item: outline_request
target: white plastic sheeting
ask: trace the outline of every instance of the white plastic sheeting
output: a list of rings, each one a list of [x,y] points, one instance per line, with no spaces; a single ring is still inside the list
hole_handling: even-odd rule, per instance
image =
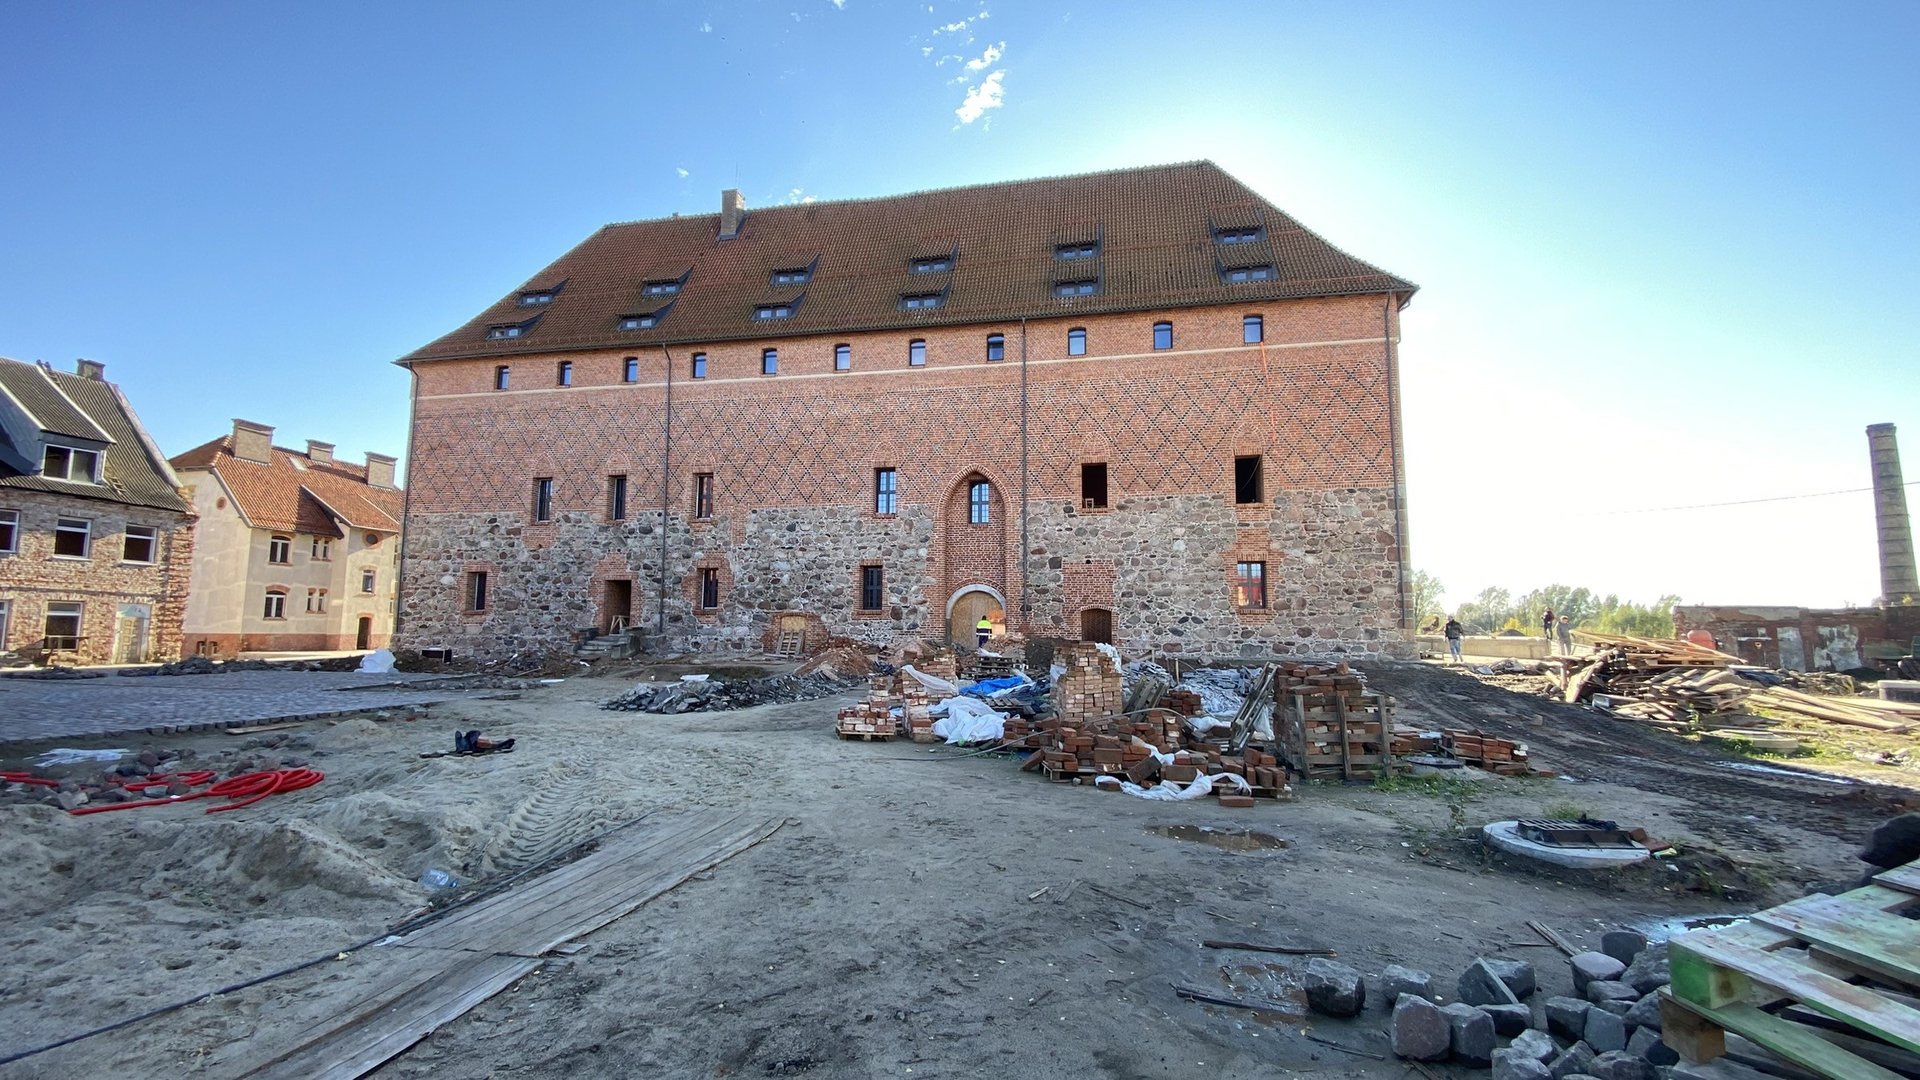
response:
[[[1124,661],[1118,649],[1113,645],[1106,643],[1096,643],[1096,648],[1108,657],[1116,673],[1124,673]]]
[[[1210,775],[1201,774],[1183,789],[1170,782],[1164,782],[1152,788],[1145,788],[1111,775],[1102,775],[1095,778],[1095,785],[1118,785],[1124,793],[1144,799],[1159,801],[1189,801],[1211,794],[1216,783],[1225,782],[1245,792],[1251,792],[1251,787],[1243,777],[1229,773]]]
[[[382,648],[368,653],[364,656],[357,673],[368,674],[392,674],[396,669],[394,654],[388,649]]]
[[[953,683],[919,671],[911,665],[903,665],[900,671],[917,681],[935,695],[943,698],[955,696],[959,693],[959,687]]]
[[[1006,714],[997,711],[979,699],[955,695],[941,702],[934,711],[944,708],[945,716],[935,722],[933,732],[949,744],[974,743],[998,740],[1003,737]]]

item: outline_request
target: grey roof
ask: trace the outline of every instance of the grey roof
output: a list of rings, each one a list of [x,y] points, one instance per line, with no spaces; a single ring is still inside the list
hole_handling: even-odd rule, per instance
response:
[[[177,479],[156,449],[128,403],[112,384],[0,357],[0,382],[41,422],[43,429],[55,434],[77,435],[72,430],[54,430],[39,407],[57,398],[68,411],[59,422],[62,428],[87,427],[94,433],[83,437],[108,443],[102,457],[102,485],[48,479],[33,473],[17,474],[0,464],[0,488],[33,490],[185,513],[190,506],[179,492]],[[44,388],[30,401],[15,388],[34,386],[36,382]]]
[[[110,441],[110,435],[71,401],[53,381],[51,373],[40,365],[11,362],[0,366],[0,383],[29,414],[44,432],[100,442]]]

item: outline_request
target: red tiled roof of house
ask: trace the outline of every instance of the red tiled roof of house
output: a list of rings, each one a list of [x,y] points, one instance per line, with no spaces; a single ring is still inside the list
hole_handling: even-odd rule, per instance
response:
[[[320,462],[303,453],[275,446],[271,449],[269,465],[234,457],[231,436],[223,436],[171,458],[175,470],[212,470],[231,493],[240,511],[254,527],[333,536],[345,535],[341,527],[398,533],[402,514],[402,490],[370,487],[365,466],[338,461]]]
[[[1334,247],[1209,161],[874,198],[749,209],[736,239],[719,240],[719,213],[607,225],[462,327],[402,358],[402,362],[651,345],[973,323],[1282,299],[1385,293],[1409,296],[1417,287]],[[774,285],[774,271],[813,265],[806,283]],[[1093,295],[1056,296],[1059,283],[1098,279]],[[948,271],[915,273],[913,260],[952,255]],[[941,293],[939,307],[903,309],[903,295]],[[1063,260],[1055,251],[1068,244],[1095,244],[1093,257]],[[1228,282],[1225,270],[1270,266],[1271,276]],[[791,318],[756,320],[756,306],[790,304]],[[685,278],[676,295],[646,295],[645,284]],[[620,330],[621,318],[652,313],[658,318],[650,329]],[[1247,243],[1220,244],[1223,229],[1253,230]],[[550,303],[522,304],[524,294],[551,290]],[[489,340],[490,328],[519,326],[513,338]]]

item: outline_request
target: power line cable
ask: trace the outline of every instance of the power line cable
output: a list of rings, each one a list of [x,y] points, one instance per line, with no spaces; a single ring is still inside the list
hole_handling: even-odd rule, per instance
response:
[[[1700,504],[1592,512],[1597,516],[1613,516],[1669,512],[1800,500],[1872,492],[1875,488],[1866,487],[1822,492],[1769,497]],[[1901,487],[1920,487],[1920,481],[1904,482]]]

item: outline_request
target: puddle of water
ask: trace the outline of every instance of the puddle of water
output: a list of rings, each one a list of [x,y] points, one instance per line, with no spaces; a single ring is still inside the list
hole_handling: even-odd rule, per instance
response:
[[[1724,926],[1746,920],[1746,915],[1706,915],[1689,917],[1657,918],[1627,924],[1630,928],[1638,931],[1647,937],[1650,942],[1666,941],[1678,935],[1692,930]]]
[[[1203,844],[1224,850],[1243,853],[1267,851],[1288,848],[1291,842],[1269,834],[1252,830],[1220,830],[1202,826],[1180,825],[1150,826],[1147,831],[1167,838]]]
[[[1853,786],[1855,781],[1811,772],[1789,770],[1748,762],[1733,762],[1721,761],[1713,763],[1720,767],[1741,771],[1772,775],[1796,779],[1811,780],[1844,786]]]
[[[1245,963],[1224,966],[1219,969],[1220,979],[1229,995],[1263,1004],[1251,1015],[1255,1021],[1269,1027],[1305,1020],[1308,1010],[1304,989],[1297,974],[1283,965],[1275,963]]]

